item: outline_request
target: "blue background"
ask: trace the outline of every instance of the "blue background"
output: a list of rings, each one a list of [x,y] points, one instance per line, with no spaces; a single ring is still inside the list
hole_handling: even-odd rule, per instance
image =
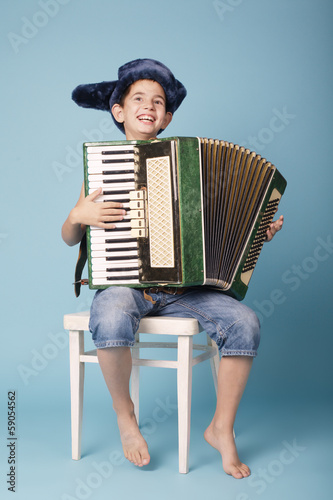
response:
[[[198,0],[139,1],[75,0],[3,1],[1,21],[2,89],[1,208],[0,243],[2,270],[1,328],[2,332],[0,450],[1,498],[12,498],[7,490],[7,391],[17,392],[17,499],[109,498],[180,498],[185,494],[194,497],[226,498],[234,500],[312,498],[328,499],[332,486],[329,451],[332,447],[332,279],[333,261],[331,136],[332,132],[332,3],[327,0],[226,0],[222,2]],[[208,363],[194,368],[190,473],[186,477],[178,475],[176,410],[162,423],[155,423],[148,436],[153,462],[144,472],[118,460],[107,477],[90,487],[96,465],[122,451],[111,402],[97,365],[87,367],[82,461],[72,462],[70,446],[69,372],[67,335],[62,326],[62,314],[88,309],[94,292],[84,289],[79,299],[74,299],[72,279],[78,249],[66,247],[60,237],[61,226],[78,197],[83,177],[81,143],[88,140],[117,140],[123,138],[106,113],[78,108],[71,100],[71,90],[78,84],[115,79],[118,66],[137,57],[150,57],[163,61],[185,85],[189,93],[164,136],[207,136],[246,145],[274,163],[289,182],[279,210],[286,216],[283,231],[263,249],[245,302],[259,313],[262,324],[262,343],[235,423],[240,455],[251,467],[254,480],[236,481],[222,473],[219,455],[204,442],[202,434],[211,419],[216,401]],[[150,418],[159,401],[176,401],[176,381],[174,372],[142,370],[141,417]],[[288,465],[280,461],[286,443],[298,445]]]

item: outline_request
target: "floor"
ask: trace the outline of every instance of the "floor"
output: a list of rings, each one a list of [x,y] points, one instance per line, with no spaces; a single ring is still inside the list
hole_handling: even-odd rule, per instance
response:
[[[51,397],[38,393],[38,386],[28,399],[21,393],[17,413],[18,427],[16,481],[16,491],[14,497],[2,480],[0,497],[21,500],[91,500],[144,498],[146,500],[191,498],[195,499],[260,500],[290,500],[297,498],[304,500],[331,500],[333,483],[331,469],[333,407],[323,398],[310,399],[305,396],[268,397],[256,396],[251,388],[244,396],[238,414],[235,430],[240,458],[251,467],[252,474],[248,479],[236,480],[223,473],[219,454],[204,441],[203,434],[214,409],[214,392],[212,387],[205,391],[200,390],[208,368],[199,368],[194,375],[192,405],[190,471],[186,476],[178,474],[176,392],[172,388],[174,374],[165,375],[167,383],[161,387],[160,382],[148,383],[151,378],[150,368],[144,373],[141,397],[141,427],[150,447],[151,463],[145,468],[137,468],[124,460],[111,403],[103,387],[97,392],[94,385],[101,382],[95,366],[89,366],[87,372],[83,427],[82,460],[71,461],[69,415],[69,394],[60,390]],[[1,461],[10,471],[6,461],[8,451],[2,446]]]

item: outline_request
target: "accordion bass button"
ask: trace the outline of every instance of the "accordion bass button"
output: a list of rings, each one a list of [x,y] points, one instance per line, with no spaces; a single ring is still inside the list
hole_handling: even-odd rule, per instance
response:
[[[143,219],[145,215],[144,212],[144,210],[140,209],[142,210],[130,210],[128,214],[131,219]]]
[[[130,191],[129,196],[130,194],[130,200],[133,201],[141,200],[145,200],[146,194],[147,193],[143,190],[132,190],[134,191]]]
[[[132,200],[129,202],[129,206],[131,210],[135,210],[144,209],[144,201],[139,199],[140,200]]]
[[[146,228],[144,227],[142,228],[132,228],[131,231],[131,236],[135,238],[147,238],[148,236],[148,232]]]

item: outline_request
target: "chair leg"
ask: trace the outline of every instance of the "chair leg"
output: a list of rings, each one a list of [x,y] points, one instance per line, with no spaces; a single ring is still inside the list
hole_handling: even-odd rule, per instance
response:
[[[133,363],[131,377],[131,398],[133,402],[134,406],[134,412],[139,426],[139,385],[140,367],[137,365],[135,365],[135,360],[140,358],[140,351],[139,347],[135,347],[137,348],[132,349],[132,355]],[[139,343],[140,339],[139,333],[135,333],[135,343]]]
[[[69,334],[70,362],[70,382],[71,404],[71,422],[72,444],[72,460],[79,460],[81,457],[81,446],[82,424],[83,403],[84,381],[84,362],[80,362],[80,355],[84,353],[84,332],[71,330]]]
[[[214,346],[217,350],[217,351],[216,355],[211,358],[210,357],[210,362],[214,384],[215,390],[217,395],[218,385],[218,374],[220,361],[220,357],[218,349],[216,343],[212,340],[208,334],[207,335],[207,344],[210,346]]]
[[[178,428],[179,450],[179,473],[188,473],[189,469],[189,456],[190,434],[191,402],[192,380],[192,355],[193,341],[192,337],[186,337],[178,337],[178,360],[177,379],[178,401]]]

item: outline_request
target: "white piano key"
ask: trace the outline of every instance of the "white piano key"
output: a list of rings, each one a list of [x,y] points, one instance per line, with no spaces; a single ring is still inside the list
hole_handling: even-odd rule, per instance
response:
[[[138,259],[133,258],[131,259],[126,259],[118,261],[107,261],[106,258],[97,258],[93,260],[92,265],[92,269],[95,271],[101,270],[105,270],[111,268],[115,269],[120,268],[136,267],[137,268],[139,267],[138,263]]]
[[[88,175],[88,178],[89,186],[91,182],[98,182],[102,185],[107,184],[114,182],[118,184],[120,183],[116,181],[134,181],[134,177],[132,173],[124,173],[120,174],[96,174]]]
[[[109,184],[102,184],[99,182],[98,182],[93,181],[89,182],[89,191],[92,190],[91,192],[92,192],[96,190],[101,187],[102,187],[103,191],[120,190],[124,191],[127,190],[128,192],[134,190],[135,186],[134,182],[120,183],[120,182],[116,184],[113,185]]]
[[[131,277],[131,280],[132,279],[139,276],[139,274],[138,270],[129,270],[125,271],[114,271],[110,272],[102,271],[103,272],[97,271],[92,271],[92,278],[96,278],[115,277],[124,277],[122,278]]]
[[[106,240],[112,240],[116,241],[121,239],[124,240],[128,239],[133,238],[133,237],[130,231],[125,234],[121,232],[112,233],[108,233],[102,236],[91,236],[91,243],[95,244],[98,243],[102,244],[102,243],[106,244]]]
[[[122,242],[100,243],[91,243],[91,249],[94,250],[99,250],[108,249],[112,250],[125,249],[135,249],[136,251],[136,242],[126,241]]]
[[[117,195],[116,197],[111,195],[104,195],[106,196],[97,197],[99,198],[94,201],[97,203],[101,203],[110,202],[121,203],[124,209],[129,209],[130,207],[130,205],[128,201],[124,201],[126,200],[126,195]]]
[[[129,170],[134,172],[134,161],[133,163],[127,162],[128,163],[114,164],[103,164],[99,162],[92,161],[88,163],[88,174],[100,174],[105,171],[129,171]]]
[[[123,151],[119,151],[112,153],[108,154],[106,151],[104,155],[103,152],[101,152],[87,153],[87,160],[88,162],[93,161],[99,161],[104,162],[108,160],[116,160],[120,162],[123,160],[127,160],[134,161],[133,157],[134,153],[122,152]]]
[[[106,229],[100,228],[93,226],[91,226],[90,229],[90,233],[91,237],[103,237],[101,236],[109,237],[107,236],[113,234],[117,233],[120,235],[127,233],[127,231],[117,231],[114,229]],[[128,232],[128,235],[130,234],[130,229]]]
[[[116,231],[116,229],[100,228],[95,226],[91,226],[90,228],[90,232],[91,236],[95,236],[93,237],[100,236],[114,234],[114,233],[119,232],[119,234],[123,234],[127,231]],[[130,233],[130,229],[128,229],[128,233],[129,231]]]
[[[126,144],[122,145],[113,145],[93,146],[87,146],[87,154],[99,154],[103,152],[114,151],[134,151],[134,145]]]
[[[118,257],[122,258],[127,259],[131,257],[137,257],[138,253],[136,249],[129,250],[123,251],[117,251],[115,250],[111,252],[109,252],[104,249],[102,250],[97,250],[91,251],[91,257],[94,258],[114,258],[112,257],[118,258]]]
[[[100,237],[110,238],[115,239],[124,239],[131,238],[131,223],[134,222],[130,220],[126,221],[125,217],[122,223],[124,225],[116,226],[118,227],[108,229],[107,227],[105,230],[105,234],[103,233],[97,233],[92,230],[97,229],[99,229],[95,227],[91,227],[90,232],[90,234],[91,238]],[[107,223],[108,226],[114,224],[112,223]]]
[[[131,227],[131,223],[130,221],[126,221],[122,220],[124,221],[115,221],[111,223],[111,224],[115,226],[115,229],[126,229],[124,228],[130,229]]]
[[[121,195],[124,197],[130,198],[130,193],[134,191],[134,182],[129,182],[125,183],[121,183],[123,184],[118,183],[113,185],[99,185],[101,186],[98,186],[102,188],[102,192],[100,196],[106,196]],[[88,190],[90,194],[96,190],[90,187],[90,185]]]
[[[104,278],[97,278],[92,280],[92,284],[97,286],[108,285],[108,286],[113,285],[120,285],[123,283],[127,285],[129,284],[138,285],[140,284],[139,280],[134,279],[132,280],[125,279],[123,280],[108,280]]]

